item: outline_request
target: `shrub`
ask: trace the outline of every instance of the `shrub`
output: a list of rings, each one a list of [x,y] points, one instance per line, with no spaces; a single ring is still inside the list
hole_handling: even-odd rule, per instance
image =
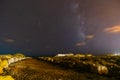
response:
[[[108,74],[108,68],[105,66],[98,66],[98,73],[101,74]]]
[[[4,73],[3,72],[3,68],[1,66],[0,68],[0,74]],[[1,79],[0,78],[0,80],[1,80]]]
[[[15,56],[13,57],[21,58],[19,57],[24,57],[26,56],[21,53],[17,53],[13,55]]]
[[[0,80],[15,80],[10,76],[0,76]]]
[[[8,61],[7,60],[3,60],[0,64],[1,67],[3,68],[7,68],[8,66]]]

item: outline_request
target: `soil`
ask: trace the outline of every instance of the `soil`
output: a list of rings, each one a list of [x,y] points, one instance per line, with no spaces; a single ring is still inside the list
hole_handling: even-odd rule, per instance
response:
[[[88,73],[90,72],[86,73],[79,73],[73,70],[65,68],[62,68],[56,65],[53,65],[49,63],[42,61],[41,61],[37,59],[32,58],[28,59],[21,61],[18,62],[10,65],[10,75],[16,80],[111,80],[111,79],[107,77],[94,74]]]

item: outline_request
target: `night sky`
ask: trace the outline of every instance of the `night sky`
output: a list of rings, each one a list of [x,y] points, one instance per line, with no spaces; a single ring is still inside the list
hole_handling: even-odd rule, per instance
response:
[[[26,53],[26,55],[38,56],[41,55],[51,55],[59,53],[66,53],[70,52],[79,53],[77,52],[84,53],[88,53],[99,54],[119,52],[120,50],[120,0],[0,0],[0,52],[1,54],[6,53],[10,53],[21,52]]]

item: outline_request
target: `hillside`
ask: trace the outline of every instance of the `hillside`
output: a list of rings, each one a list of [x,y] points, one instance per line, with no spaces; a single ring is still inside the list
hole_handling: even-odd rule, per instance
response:
[[[57,66],[58,65],[53,65],[44,61],[41,61],[37,59],[29,58],[31,59],[28,59],[21,61],[18,62],[10,65],[10,69],[12,69],[10,73],[11,76],[16,80],[114,80],[114,77],[113,79],[107,78],[109,77],[101,76],[96,74],[92,74],[88,72],[89,73],[79,72],[79,73],[71,69],[69,69]]]

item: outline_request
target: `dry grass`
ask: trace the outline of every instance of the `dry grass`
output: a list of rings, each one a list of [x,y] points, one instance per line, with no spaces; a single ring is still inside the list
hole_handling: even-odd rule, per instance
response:
[[[61,68],[57,66],[55,66],[46,62],[41,61],[36,59],[28,59],[23,61],[22,61],[11,65],[10,69],[11,69],[10,75],[14,78],[16,79],[14,80],[114,80],[116,79],[111,79],[107,77],[98,75],[96,74],[92,74],[88,72],[89,73],[79,73],[73,70],[65,68]]]

